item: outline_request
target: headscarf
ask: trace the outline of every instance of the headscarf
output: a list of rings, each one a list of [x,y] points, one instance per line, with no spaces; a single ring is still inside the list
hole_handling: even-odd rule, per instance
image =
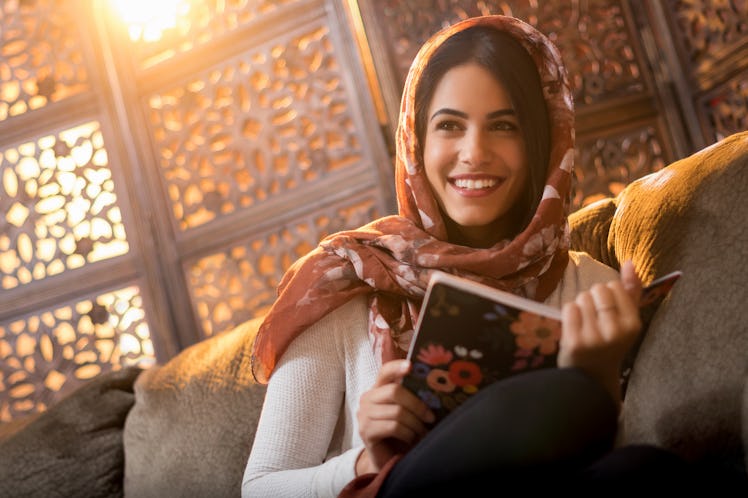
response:
[[[330,312],[359,295],[368,295],[369,313],[369,335],[374,352],[383,361],[405,357],[430,276],[436,270],[446,271],[497,288],[540,301],[544,300],[557,287],[568,261],[569,242],[567,216],[573,162],[574,126],[573,101],[565,69],[556,47],[542,34],[528,24],[513,17],[491,15],[464,20],[440,31],[422,46],[412,64],[405,84],[396,136],[396,188],[399,214],[378,219],[358,229],[339,232],[323,239],[317,247],[292,265],[279,283],[277,298],[260,326],[254,345],[252,369],[257,382],[267,383],[278,360],[296,336]],[[417,146],[414,103],[416,90],[424,68],[434,52],[447,38],[467,28],[479,25],[504,31],[519,41],[532,57],[538,69],[551,125],[551,147],[545,188],[534,216],[525,229],[513,239],[500,242],[489,248],[475,248],[449,243],[443,217],[428,182]]]

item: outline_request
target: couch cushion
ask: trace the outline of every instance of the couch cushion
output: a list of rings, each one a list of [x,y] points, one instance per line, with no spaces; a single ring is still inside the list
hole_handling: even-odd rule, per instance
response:
[[[655,443],[674,450],[688,459],[744,466],[744,447],[748,447],[748,420],[741,421],[741,416],[748,417],[747,365],[748,337],[745,314],[748,276],[748,212],[745,207],[748,194],[748,131],[735,135],[630,184],[614,199],[590,206],[570,216],[575,249],[586,250],[615,268],[626,259],[632,258],[645,282],[678,268],[684,272],[669,298],[656,314],[639,352],[623,408],[624,428],[621,441]],[[611,202],[617,208],[610,217]],[[598,234],[587,239],[581,234]]]
[[[5,429],[0,444],[0,496],[9,497],[23,496],[56,497],[115,497],[123,495],[123,474],[124,456],[122,440],[122,428],[127,414],[134,402],[132,386],[141,369],[133,366],[102,374],[78,388],[40,414],[31,416],[20,423],[12,424],[13,433]]]
[[[145,371],[135,384],[135,403],[126,420],[124,433],[125,455],[125,495],[135,497],[214,497],[239,496],[242,476],[250,451],[266,388],[254,382],[250,367],[251,349],[260,319],[253,319],[229,331],[209,338],[184,350],[165,364]]]
[[[595,259],[619,270],[619,263],[614,259],[615,255],[608,252],[608,237],[611,223],[617,207],[615,198],[604,198],[573,213],[569,216],[570,230],[570,241],[572,249],[586,252]]]

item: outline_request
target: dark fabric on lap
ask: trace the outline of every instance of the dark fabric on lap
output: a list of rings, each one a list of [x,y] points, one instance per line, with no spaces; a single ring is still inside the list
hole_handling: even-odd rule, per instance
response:
[[[445,419],[435,428],[395,466],[383,484],[378,497],[419,496],[431,493],[442,495],[454,492],[478,491],[505,481],[515,481],[521,477],[561,475],[584,468],[611,449],[615,438],[617,415],[613,400],[600,386],[576,369],[546,369],[516,376],[488,387],[476,395]]]
[[[600,459],[569,482],[570,490],[578,490],[586,496],[636,496],[646,489],[653,493],[666,490],[667,495],[741,497],[748,496],[748,480],[742,470],[710,465],[706,462],[688,462],[672,451],[647,444],[633,444],[618,448]]]

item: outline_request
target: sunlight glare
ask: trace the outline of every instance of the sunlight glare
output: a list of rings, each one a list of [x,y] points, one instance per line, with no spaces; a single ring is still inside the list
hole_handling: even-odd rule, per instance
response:
[[[190,9],[189,0],[110,0],[117,13],[128,28],[130,39],[134,41],[154,42],[160,40],[165,30],[176,27],[178,18],[186,15]]]

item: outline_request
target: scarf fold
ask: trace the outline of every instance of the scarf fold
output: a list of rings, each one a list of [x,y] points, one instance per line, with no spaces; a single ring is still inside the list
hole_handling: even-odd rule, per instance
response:
[[[532,26],[512,17],[493,15],[465,20],[442,30],[424,44],[414,60],[405,84],[396,136],[396,185],[399,215],[383,217],[355,230],[339,232],[323,239],[317,247],[291,265],[279,285],[277,298],[260,327],[254,345],[251,370],[260,384],[268,381],[278,360],[294,338],[331,311],[360,295],[367,295],[369,307],[369,335],[375,352],[383,362],[405,356],[429,278],[438,269],[539,301],[548,297],[558,284],[567,265],[569,240],[567,219],[573,162],[574,120],[572,96],[563,64],[555,46]],[[449,243],[445,224],[417,153],[414,100],[417,86],[424,67],[436,49],[453,34],[475,25],[489,26],[512,35],[528,50],[539,71],[551,123],[551,151],[544,193],[533,218],[525,229],[513,239],[501,242],[490,248],[473,248]]]

